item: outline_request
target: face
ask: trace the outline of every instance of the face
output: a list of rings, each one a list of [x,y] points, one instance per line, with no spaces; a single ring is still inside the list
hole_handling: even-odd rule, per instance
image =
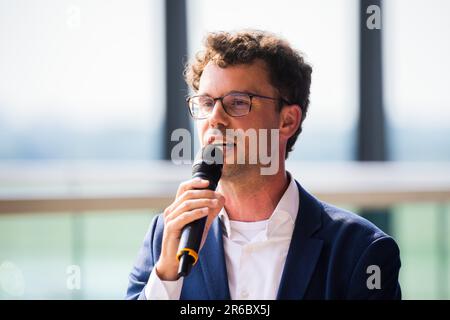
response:
[[[277,90],[271,86],[265,66],[263,62],[258,60],[251,64],[239,65],[222,68],[211,62],[206,66],[200,79],[198,95],[207,95],[214,98],[223,96],[231,92],[242,92],[276,98],[279,98]],[[233,117],[228,115],[225,111],[220,101],[217,101],[211,113],[207,119],[201,120],[196,120],[197,127],[200,140],[203,146],[214,141],[217,136],[212,129],[220,130],[223,140],[229,143],[232,142],[236,144],[237,140],[235,136],[233,141],[228,141],[226,134],[226,129],[240,129],[244,132],[250,129],[255,129],[258,134],[259,129],[268,129],[267,141],[270,145],[270,129],[278,129],[280,124],[280,113],[278,110],[278,101],[253,97],[251,110],[247,115],[240,117]],[[245,149],[237,148],[236,145],[224,149],[225,157],[222,178],[235,177],[248,172],[259,168],[259,161],[256,163],[249,163],[249,152],[254,152],[254,148],[249,151],[249,143],[248,136],[245,136]],[[244,156],[245,160],[245,164],[237,164],[237,152],[245,152]],[[230,154],[232,150],[234,157]],[[260,136],[257,134],[258,141]],[[270,154],[270,147],[268,149]]]

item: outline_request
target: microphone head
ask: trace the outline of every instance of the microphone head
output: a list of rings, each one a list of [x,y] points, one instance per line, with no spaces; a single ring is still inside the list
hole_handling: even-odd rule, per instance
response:
[[[198,152],[192,168],[192,177],[198,177],[211,181],[209,187],[213,187],[214,191],[220,178],[222,173],[223,161],[223,153],[221,149],[216,145],[209,144],[204,147]]]

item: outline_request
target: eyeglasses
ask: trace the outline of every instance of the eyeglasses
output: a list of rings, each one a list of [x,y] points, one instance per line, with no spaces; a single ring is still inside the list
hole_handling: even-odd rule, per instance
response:
[[[223,108],[227,114],[233,117],[241,117],[247,115],[251,110],[252,102],[253,98],[259,98],[277,101],[287,104],[289,103],[281,98],[276,98],[253,94],[237,92],[233,92],[221,97],[215,98],[205,95],[199,95],[188,97],[186,100],[191,116],[196,120],[205,119],[211,114],[217,100],[221,101]]]

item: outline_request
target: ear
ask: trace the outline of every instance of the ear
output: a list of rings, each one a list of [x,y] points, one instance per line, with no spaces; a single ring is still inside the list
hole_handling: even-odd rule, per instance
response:
[[[280,112],[280,122],[279,127],[280,137],[284,137],[286,141],[296,132],[300,125],[302,116],[302,111],[299,105],[296,104],[292,105],[288,105],[283,107]]]

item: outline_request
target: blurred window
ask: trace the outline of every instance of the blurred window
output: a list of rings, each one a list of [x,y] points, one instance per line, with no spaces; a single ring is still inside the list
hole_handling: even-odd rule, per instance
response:
[[[89,1],[49,0],[35,1],[31,0],[5,1],[1,0],[0,8],[0,159],[160,159],[162,125],[165,106],[163,1],[136,0],[132,1],[108,0]]]

